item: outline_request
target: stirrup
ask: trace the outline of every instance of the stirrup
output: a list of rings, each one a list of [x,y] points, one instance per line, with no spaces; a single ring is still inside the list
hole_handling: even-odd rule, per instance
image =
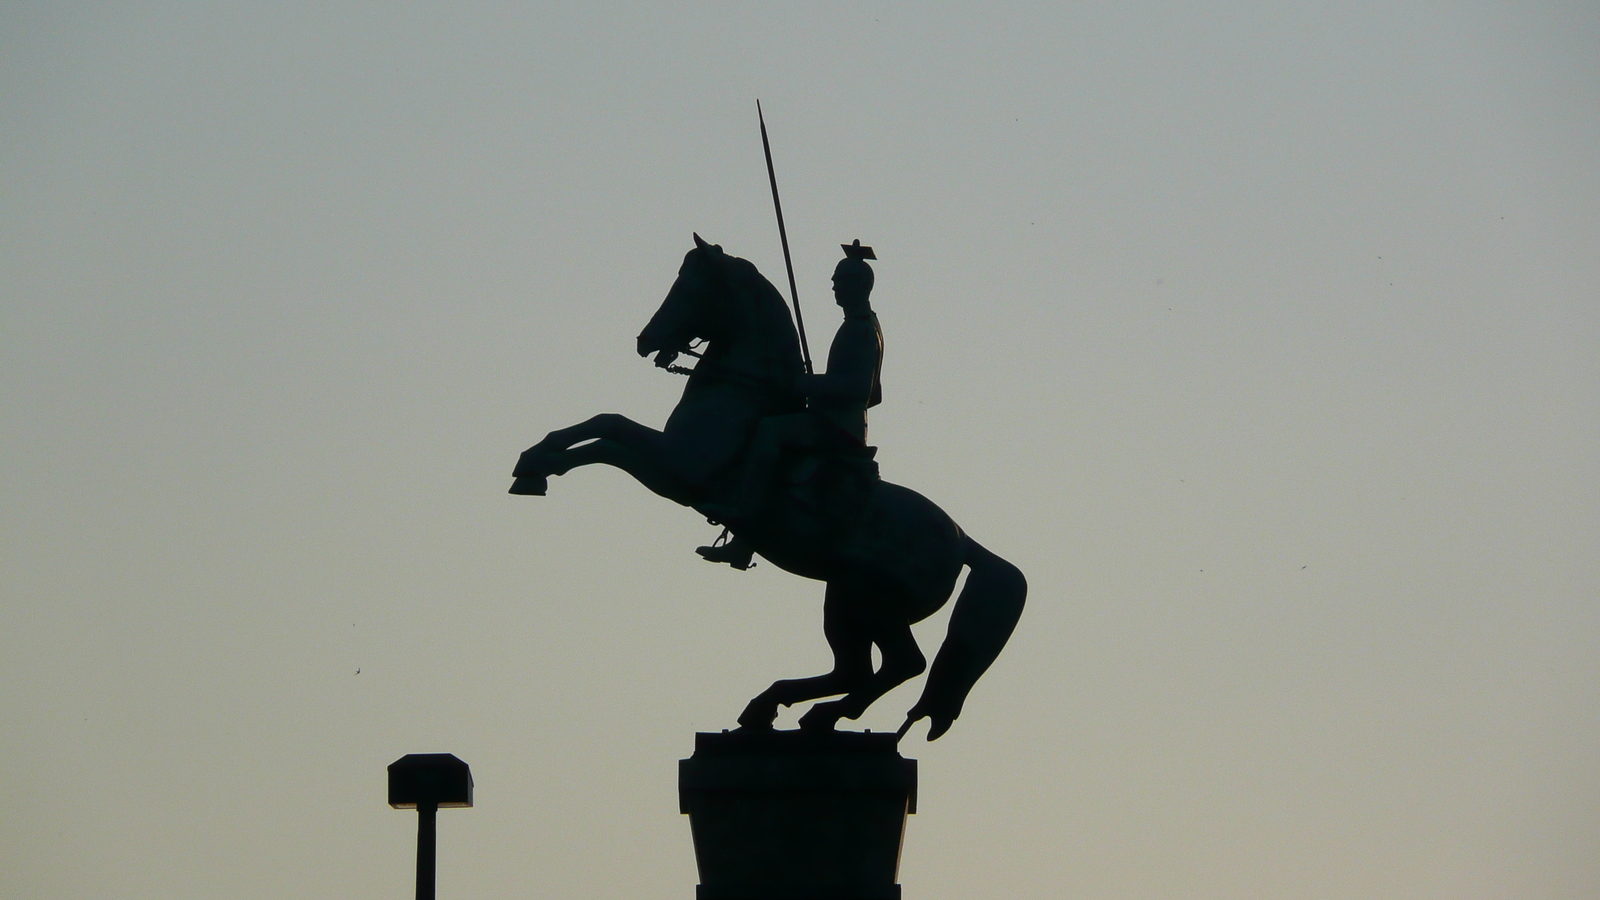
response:
[[[737,537],[731,538],[729,530],[725,526],[720,536],[710,545],[696,548],[696,552],[707,561],[715,563],[726,563],[738,570],[744,571],[754,567],[753,556],[754,552],[746,543],[738,541]]]

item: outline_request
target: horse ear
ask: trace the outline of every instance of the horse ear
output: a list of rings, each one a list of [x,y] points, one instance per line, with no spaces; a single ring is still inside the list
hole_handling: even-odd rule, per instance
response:
[[[693,238],[695,243],[698,248],[704,251],[710,249],[710,247],[697,233],[693,233]]]

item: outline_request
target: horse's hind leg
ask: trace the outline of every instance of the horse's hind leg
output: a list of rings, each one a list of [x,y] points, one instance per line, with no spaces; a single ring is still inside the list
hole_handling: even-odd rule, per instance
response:
[[[829,582],[825,599],[823,630],[834,657],[834,668],[821,676],[777,681],[750,702],[738,719],[740,726],[755,729],[770,728],[780,706],[788,706],[798,702],[855,691],[872,676],[871,661],[872,635],[855,592],[837,582]]]
[[[778,681],[750,702],[738,721],[745,727],[770,727],[778,707],[844,693],[840,700],[815,705],[800,718],[800,725],[807,730],[832,730],[840,718],[856,719],[883,694],[923,671],[926,664],[905,618],[888,611],[883,595],[855,578],[829,581],[824,608],[824,632],[834,656],[834,670],[817,677]],[[883,661],[876,672],[871,669],[871,645],[878,645]]]
[[[926,667],[926,661],[916,643],[909,624],[905,619],[880,616],[872,622],[871,639],[879,648],[882,661],[878,669],[860,682],[841,699],[815,705],[800,718],[801,727],[808,730],[832,730],[840,718],[857,719],[873,703],[893,688],[922,673]]]

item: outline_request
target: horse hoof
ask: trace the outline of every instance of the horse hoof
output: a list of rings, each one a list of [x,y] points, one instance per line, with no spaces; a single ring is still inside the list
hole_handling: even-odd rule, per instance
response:
[[[836,730],[838,721],[845,717],[828,704],[818,704],[799,718],[798,725],[803,732],[811,733],[832,732]]]
[[[522,495],[543,496],[547,494],[548,486],[548,480],[546,476],[538,475],[536,476],[520,476],[515,479],[508,493],[515,495]]]
[[[536,445],[526,450],[520,455],[512,473],[514,478],[546,476],[552,474],[551,465],[554,453]]]
[[[777,716],[777,704],[769,704],[763,701],[758,697],[750,702],[737,719],[738,724],[741,728],[756,731],[773,729],[775,720]]]

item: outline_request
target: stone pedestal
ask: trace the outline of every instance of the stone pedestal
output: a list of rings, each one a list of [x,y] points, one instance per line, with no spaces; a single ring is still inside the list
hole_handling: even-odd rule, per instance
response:
[[[680,762],[680,809],[689,816],[700,877],[696,900],[900,900],[897,871],[906,815],[915,812],[916,762],[899,755],[894,734],[837,732],[813,735],[795,731],[697,733],[694,756]]]

